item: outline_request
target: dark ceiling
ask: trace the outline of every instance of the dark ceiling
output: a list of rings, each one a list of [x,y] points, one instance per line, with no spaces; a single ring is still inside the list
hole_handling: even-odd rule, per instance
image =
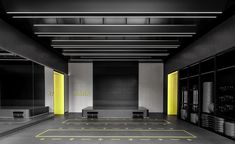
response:
[[[2,6],[7,17],[9,17],[14,24],[26,33],[37,39],[47,47],[56,51],[68,58],[70,62],[87,61],[121,60],[126,61],[164,61],[168,56],[173,54],[190,42],[194,40],[196,36],[208,30],[209,26],[213,24],[230,6],[230,0],[2,0]]]

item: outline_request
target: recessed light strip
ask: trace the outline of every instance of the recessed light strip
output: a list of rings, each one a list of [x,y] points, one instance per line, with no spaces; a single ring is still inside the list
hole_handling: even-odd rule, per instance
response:
[[[123,40],[125,39],[121,40],[76,40],[66,39],[68,40],[64,39],[55,39],[51,41],[54,42],[179,42],[179,40],[127,40],[129,39],[125,40],[127,39]]]
[[[24,14],[95,14],[93,15],[102,14],[222,14],[222,12],[220,11],[203,11],[205,12],[201,11],[183,11],[179,12],[181,11],[164,12],[26,12],[28,11],[22,12],[13,12],[9,11],[11,12],[5,12],[8,14],[19,14],[17,15]]]
[[[167,50],[86,50],[82,49],[84,50],[63,50],[64,53],[69,52],[167,52]]]
[[[145,27],[194,27],[198,25],[194,24],[157,24],[159,25],[155,24],[141,24],[137,25],[127,24],[119,24],[121,25],[113,24],[114,25],[110,24],[101,24],[103,25],[97,24],[90,24],[92,25],[88,24],[35,24],[32,26],[37,27],[105,27],[103,26],[112,27],[129,27],[127,26],[138,27],[140,26]]]
[[[61,53],[65,56],[167,56],[170,54],[168,53]]]
[[[0,56],[17,56],[15,54],[11,53],[0,53]]]
[[[98,47],[95,46],[91,47],[54,47],[52,48],[59,49],[76,49],[74,50],[82,48],[89,49],[175,49],[179,47],[148,47],[144,46],[140,47],[116,47],[118,46],[114,47]]]
[[[193,35],[197,33],[195,32],[161,32],[145,33],[90,33],[86,32],[88,33],[72,32],[35,32],[36,35],[52,35],[50,34],[55,35],[111,35],[109,34],[116,35]]]
[[[139,35],[135,34],[129,35],[113,35],[109,34],[103,35],[85,35],[87,34],[83,35],[59,35],[49,34],[47,35],[38,35],[38,37],[191,37],[194,35],[175,35],[177,34],[172,35],[166,34],[168,35],[152,35],[154,34],[146,35]]]
[[[98,59],[89,58],[85,59],[71,59],[68,61],[72,63],[75,62],[85,62],[100,61],[131,61],[146,62],[162,62],[162,60],[160,59],[118,59],[112,58],[106,59],[102,58],[104,59]]]
[[[29,61],[26,59],[21,58],[17,59],[9,59],[11,58],[5,59],[1,59],[0,57],[0,61]]]
[[[149,59],[153,57],[150,56],[141,56],[143,57],[137,56],[138,57],[134,56],[136,57],[125,56],[119,57],[121,56],[111,56],[113,57],[109,56],[82,56],[79,58],[96,58],[94,59],[103,58],[110,58],[123,59],[123,58],[128,59],[142,59],[144,58]],[[74,59],[73,57],[72,59]]]
[[[117,47],[115,46],[120,47],[178,47],[181,45],[50,45],[53,47]]]
[[[44,19],[51,18],[55,18],[53,19],[60,18],[78,19],[81,18],[101,18],[99,19],[108,18],[145,18],[160,19],[158,18],[165,19],[163,18],[168,19],[183,19],[181,18],[186,19],[214,19],[218,17],[216,16],[147,16],[143,17],[139,16],[102,16],[104,17],[96,16],[13,16],[13,18],[20,19],[41,19],[46,18]]]

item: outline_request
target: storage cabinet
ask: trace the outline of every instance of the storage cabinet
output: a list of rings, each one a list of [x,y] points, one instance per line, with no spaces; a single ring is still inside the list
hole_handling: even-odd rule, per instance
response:
[[[179,105],[179,113],[178,117],[183,120],[212,131],[222,135],[230,138],[234,140],[235,138],[235,99],[235,48],[232,48],[227,51],[218,54],[188,66],[180,70],[179,71],[179,93],[178,97]]]

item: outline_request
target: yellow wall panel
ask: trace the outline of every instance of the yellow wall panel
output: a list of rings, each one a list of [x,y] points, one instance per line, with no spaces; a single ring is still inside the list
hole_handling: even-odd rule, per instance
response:
[[[58,114],[59,115],[64,114],[64,75],[57,72],[54,72],[54,114]]]
[[[178,71],[177,71],[175,72],[174,72],[170,74],[168,74],[168,88],[167,107],[168,108],[167,111],[168,115],[177,115],[177,111],[178,99]]]

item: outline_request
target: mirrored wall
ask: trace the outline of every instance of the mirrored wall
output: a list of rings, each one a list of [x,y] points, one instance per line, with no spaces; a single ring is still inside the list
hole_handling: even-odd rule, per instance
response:
[[[45,67],[36,63],[21,57],[3,50],[0,50],[0,127],[1,127],[0,131],[0,135],[8,131],[43,119],[48,117],[50,115],[49,111],[49,107],[45,103],[45,99],[47,99],[45,93]],[[47,90],[48,96],[53,97],[53,90]],[[49,81],[53,81],[52,75]]]

